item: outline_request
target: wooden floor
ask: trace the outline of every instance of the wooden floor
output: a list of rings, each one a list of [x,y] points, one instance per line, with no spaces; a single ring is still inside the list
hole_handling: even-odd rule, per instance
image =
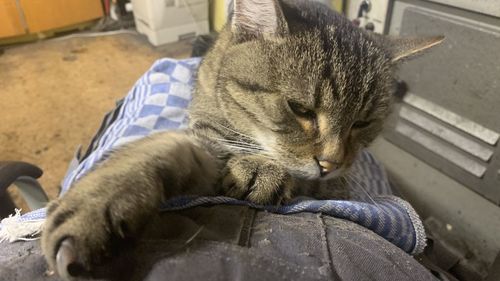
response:
[[[79,144],[85,146],[97,129],[104,114],[113,108],[115,100],[123,97],[134,83],[151,65],[156,60],[163,57],[181,58],[190,56],[191,48],[189,42],[180,42],[156,48],[152,47],[141,35],[123,34],[110,36],[90,38],[77,38],[49,40],[6,49],[0,57],[0,160],[20,160],[35,164],[45,170],[40,182],[51,198],[55,198],[59,190],[59,185],[65,173],[68,164]],[[17,195],[13,193],[16,202],[22,204]],[[10,187],[8,192],[15,193],[14,188]]]

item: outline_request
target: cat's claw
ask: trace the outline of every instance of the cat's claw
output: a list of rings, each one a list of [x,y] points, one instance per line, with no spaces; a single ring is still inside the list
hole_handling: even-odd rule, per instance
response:
[[[65,238],[61,243],[57,251],[56,258],[56,265],[58,274],[64,279],[69,280],[74,277],[83,275],[85,271],[84,267],[78,260],[76,250],[75,252],[74,242],[72,238]]]

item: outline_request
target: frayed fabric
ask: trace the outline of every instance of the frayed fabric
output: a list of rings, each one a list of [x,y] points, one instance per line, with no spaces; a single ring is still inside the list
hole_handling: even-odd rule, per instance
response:
[[[43,227],[44,219],[26,220],[21,218],[21,209],[15,209],[15,214],[13,214],[8,217],[1,220],[0,229],[0,243],[6,241],[10,242],[21,241],[26,241],[37,240],[41,232]]]

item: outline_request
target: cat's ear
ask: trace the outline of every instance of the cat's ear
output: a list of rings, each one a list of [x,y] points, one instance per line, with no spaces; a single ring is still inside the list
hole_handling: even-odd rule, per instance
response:
[[[410,58],[430,48],[439,44],[444,40],[445,36],[432,36],[428,37],[421,37],[407,38],[403,37],[399,38],[394,38],[388,37],[391,46],[391,50],[393,58],[392,61],[397,62],[405,59]]]
[[[284,35],[288,32],[287,24],[279,4],[276,0],[234,0],[233,12],[231,22],[232,31],[237,34],[243,39],[252,39],[260,37],[267,38],[280,37]]]

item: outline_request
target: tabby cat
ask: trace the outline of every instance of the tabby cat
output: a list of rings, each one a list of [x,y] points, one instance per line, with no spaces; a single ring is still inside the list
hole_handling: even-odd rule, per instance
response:
[[[225,195],[262,204],[284,203],[294,196],[304,194],[318,198],[347,197],[342,180],[360,149],[364,148],[377,136],[389,111],[395,68],[400,61],[441,42],[443,37],[396,39],[368,33],[352,25],[349,21],[321,4],[311,1],[273,0],[235,0],[232,18],[201,64],[190,110],[190,130],[160,133],[123,146],[112,154],[94,170],[81,179],[62,197],[49,205],[42,238],[42,248],[48,262],[63,278],[89,274],[111,251],[119,241],[138,234],[163,201],[177,195]]]

